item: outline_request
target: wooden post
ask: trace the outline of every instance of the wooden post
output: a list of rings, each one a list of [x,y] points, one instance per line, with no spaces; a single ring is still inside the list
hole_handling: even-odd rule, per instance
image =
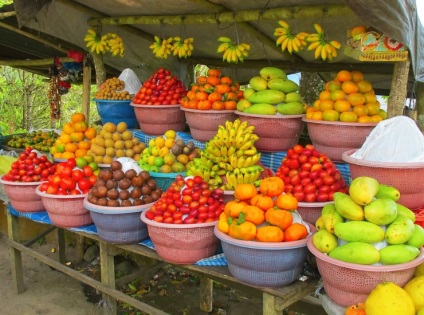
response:
[[[92,56],[95,69],[96,77],[96,82],[98,88],[106,79],[106,71],[103,59],[103,57],[101,54],[93,53],[90,55]]]
[[[213,280],[203,276],[201,276],[200,279],[200,310],[204,312],[211,312],[213,309]]]
[[[263,314],[270,315],[283,315],[283,311],[281,309],[281,311],[276,309],[276,299],[278,298],[270,294],[264,292],[263,295]]]
[[[59,260],[60,263],[65,264],[66,262],[66,253],[65,236],[64,229],[62,228],[58,228],[57,230],[58,242]]]
[[[89,123],[90,108],[91,76],[91,66],[89,62],[87,61],[87,57],[84,58],[83,69],[83,81],[82,108],[82,112],[85,116],[86,118],[86,122]]]
[[[410,65],[410,60],[400,62],[396,62],[394,68],[392,81],[391,86],[390,94],[388,100],[387,114],[387,118],[391,118],[393,117],[402,115],[405,99],[407,95],[407,89],[408,77]]]
[[[22,257],[22,253],[17,249],[9,245],[10,249],[10,260],[12,276],[15,292],[19,294],[24,292],[24,282],[23,278]],[[18,242],[19,240],[19,235],[18,218],[12,215],[8,209],[7,211],[8,235],[10,240]]]
[[[418,126],[422,133],[424,130],[424,83],[422,82],[417,82],[416,97],[416,106],[417,118],[416,122]]]
[[[114,256],[108,252],[108,247],[109,247],[107,243],[99,239],[100,254],[101,272],[101,283],[111,288],[115,288],[115,275]],[[117,314],[117,304],[116,299],[109,295],[103,294],[102,296],[104,301],[103,308],[104,314],[108,314],[113,315]]]

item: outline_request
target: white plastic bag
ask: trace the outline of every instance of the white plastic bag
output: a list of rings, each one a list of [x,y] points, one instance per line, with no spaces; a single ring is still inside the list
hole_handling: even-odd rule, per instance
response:
[[[136,94],[140,89],[142,85],[140,81],[132,69],[126,68],[128,69],[124,69],[118,78],[123,81],[125,82],[125,90],[129,92],[129,94]]]
[[[125,174],[126,171],[130,169],[134,169],[137,173],[137,174],[142,171],[138,164],[134,159],[126,157],[121,157],[117,159],[122,165],[122,170]]]
[[[414,120],[405,116],[398,116],[379,122],[371,132],[364,143],[361,148],[351,155],[352,158],[361,159],[368,161],[383,162],[405,163],[412,162],[420,162],[424,161],[424,136],[419,129]]]

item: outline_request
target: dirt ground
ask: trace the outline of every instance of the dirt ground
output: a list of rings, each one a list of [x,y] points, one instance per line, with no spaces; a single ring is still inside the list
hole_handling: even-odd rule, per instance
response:
[[[28,256],[23,254],[25,292],[19,295],[14,292],[9,259],[9,251],[4,234],[0,233],[0,315],[63,315],[83,315],[88,314],[92,315],[103,314],[98,304],[102,297],[95,290],[60,272],[55,270]],[[153,306],[157,307],[173,315],[206,315],[198,308],[198,289],[199,279],[195,276],[179,270],[168,264],[163,264],[154,266],[148,266],[147,271],[140,274],[128,282],[117,280],[121,284],[122,291]],[[210,315],[262,315],[262,302],[260,296],[253,296],[216,283],[214,287],[214,308]],[[308,303],[301,302],[294,305],[283,313],[290,315],[326,315],[325,311],[319,306]],[[98,268],[92,264],[84,263],[80,264],[71,264],[74,268],[94,278],[98,278],[99,274]],[[51,252],[56,244],[48,243],[41,244],[37,243],[32,245],[37,251],[48,256],[58,255]],[[120,303],[119,308],[119,315],[145,315]],[[74,248],[67,246],[67,257],[75,257]]]

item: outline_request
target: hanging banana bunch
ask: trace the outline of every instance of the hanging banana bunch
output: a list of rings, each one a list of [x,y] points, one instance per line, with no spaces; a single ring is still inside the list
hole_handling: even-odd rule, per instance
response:
[[[276,46],[281,45],[281,49],[283,52],[286,50],[291,54],[294,52],[298,52],[306,47],[307,43],[305,39],[309,36],[309,33],[303,32],[296,34],[292,34],[289,24],[285,21],[281,20],[278,22],[281,27],[276,28],[274,31],[274,36],[278,36],[278,39],[276,41]]]
[[[114,33],[108,33],[109,37],[107,41],[109,48],[113,57],[114,56],[120,55],[118,56],[122,57],[124,56],[124,52],[125,50],[123,41],[121,37]]]
[[[176,37],[173,37],[174,43],[172,44],[171,51],[173,52],[173,56],[177,56],[179,58],[186,58],[192,55],[192,52],[194,48],[193,44],[194,40],[195,39],[191,37],[183,40],[178,36],[174,36]]]
[[[327,41],[324,30],[320,24],[314,24],[314,27],[317,33],[311,34],[305,38],[309,44],[307,48],[308,51],[314,51],[314,55],[315,59],[330,60],[330,61],[338,55],[337,50],[341,48],[341,43],[335,40]]]
[[[243,62],[245,57],[248,57],[250,48],[250,45],[246,43],[242,43],[238,44],[233,42],[230,37],[219,37],[217,41],[221,42],[217,49],[217,53],[223,53],[223,61],[230,63],[234,63]]]
[[[108,51],[110,51],[112,56],[117,56],[124,57],[124,46],[123,41],[121,37],[114,33],[109,33],[102,36],[98,35],[94,29],[88,29],[87,33],[84,38],[84,41],[87,42],[86,47],[90,49],[92,53],[100,54],[104,54]]]
[[[155,42],[149,46],[152,50],[156,57],[162,59],[167,59],[169,54],[171,53],[171,49],[172,45],[171,42],[173,41],[173,37],[169,37],[168,39],[163,39],[163,40],[158,36],[154,36]]]

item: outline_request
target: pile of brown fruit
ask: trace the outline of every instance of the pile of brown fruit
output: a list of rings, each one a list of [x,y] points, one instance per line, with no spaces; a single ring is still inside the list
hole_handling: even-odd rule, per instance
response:
[[[122,169],[122,163],[119,161],[113,161],[110,166],[111,168],[103,169],[99,172],[96,183],[90,190],[88,196],[88,201],[93,204],[110,207],[126,207],[142,205],[152,203],[158,200],[162,196],[162,191],[156,184],[155,180],[151,178],[149,172],[143,171],[137,173],[134,169],[130,169],[124,172]]]
[[[129,92],[124,90],[125,86],[125,82],[115,77],[108,79],[103,83],[99,86],[99,90],[94,94],[94,98],[100,100],[129,100],[133,97],[129,93]]]

